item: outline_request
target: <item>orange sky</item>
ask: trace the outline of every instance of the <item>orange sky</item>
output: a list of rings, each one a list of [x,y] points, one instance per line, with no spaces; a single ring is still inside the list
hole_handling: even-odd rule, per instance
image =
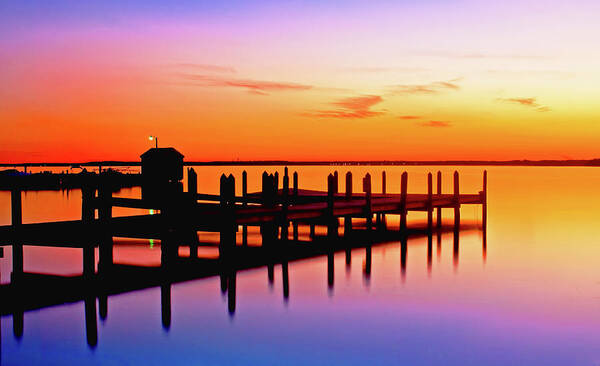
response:
[[[501,7],[466,1],[450,4],[427,1],[416,5],[352,1],[340,8],[309,3],[292,8],[265,1],[252,8],[245,5],[197,9],[191,4],[167,13],[153,7],[121,8],[111,2],[73,9],[67,5],[53,9],[51,18],[14,4],[5,13],[0,40],[0,122],[0,162],[119,160],[137,160],[140,153],[152,145],[147,135],[159,135],[159,145],[176,147],[190,160],[346,160],[559,159],[600,157],[596,148],[600,130],[597,108],[600,52],[592,47],[600,30],[593,15],[598,13],[600,5],[582,0],[568,6],[560,3],[508,2]]]

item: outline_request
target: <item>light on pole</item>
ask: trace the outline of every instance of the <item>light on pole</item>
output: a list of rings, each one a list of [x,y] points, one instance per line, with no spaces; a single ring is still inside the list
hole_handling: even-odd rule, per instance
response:
[[[152,141],[154,140],[155,142],[155,148],[158,148],[158,137],[156,136],[149,136],[149,140]]]

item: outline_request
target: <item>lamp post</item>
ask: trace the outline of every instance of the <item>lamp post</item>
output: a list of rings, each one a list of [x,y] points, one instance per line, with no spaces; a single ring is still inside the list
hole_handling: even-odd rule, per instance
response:
[[[154,140],[155,142],[155,148],[158,148],[158,137],[156,136],[149,136],[149,140],[151,141]]]

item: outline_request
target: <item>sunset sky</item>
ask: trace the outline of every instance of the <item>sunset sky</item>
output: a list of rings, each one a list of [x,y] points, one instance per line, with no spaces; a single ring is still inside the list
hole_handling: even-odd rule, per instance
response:
[[[600,50],[597,45],[600,34],[600,1],[506,1],[502,2],[425,0],[417,1],[225,1],[71,0],[47,1],[2,0],[0,10],[0,162],[119,160],[138,160],[139,154],[152,145],[147,136],[158,135],[160,146],[174,146],[190,160],[248,160],[271,159],[308,160],[559,159],[600,157]]]

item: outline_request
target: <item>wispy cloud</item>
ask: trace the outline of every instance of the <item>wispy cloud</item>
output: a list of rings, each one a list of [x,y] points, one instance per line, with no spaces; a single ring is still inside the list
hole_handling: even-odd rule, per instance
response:
[[[511,59],[534,60],[539,60],[552,58],[544,55],[526,54],[504,54],[480,52],[476,51],[472,52],[458,52],[442,50],[432,50],[428,51],[416,51],[415,55],[446,58],[455,59]]]
[[[350,72],[367,73],[375,73],[396,72],[404,72],[408,73],[421,72],[429,71],[430,69],[418,67],[350,67],[342,70]]]
[[[252,94],[263,95],[268,95],[268,92],[285,91],[299,91],[311,89],[312,85],[298,84],[299,83],[267,81],[247,79],[240,79],[212,76],[200,74],[178,74],[184,79],[190,82],[194,85],[209,87],[227,87],[244,89]]]
[[[534,97],[522,98],[519,97],[515,98],[498,98],[497,100],[501,102],[516,104],[527,107],[532,108],[540,112],[547,112],[551,110],[549,106],[542,105],[538,103],[536,98]]]
[[[394,85],[390,87],[392,94],[424,94],[426,95],[437,94],[444,91],[456,91],[460,89],[460,87],[457,82],[461,80],[460,78],[447,81],[439,81],[433,82],[426,84],[404,84]]]
[[[174,66],[185,69],[205,72],[218,73],[226,73],[233,74],[237,72],[236,69],[230,66],[226,66],[209,64],[185,63],[178,63]]]
[[[360,96],[341,99],[330,104],[336,107],[335,109],[323,110],[312,112],[303,113],[304,116],[323,118],[354,119],[362,119],[376,116],[384,114],[384,111],[377,111],[370,109],[375,105],[383,101],[383,97],[376,95],[362,95]]]
[[[426,127],[438,127],[436,128],[443,127],[450,127],[452,126],[452,122],[448,121],[442,121],[434,120],[430,120],[430,121],[418,123],[419,126]]]
[[[407,115],[402,115],[404,116],[400,116],[396,117],[399,119],[406,120],[412,120],[419,119],[423,118],[421,116]]]

